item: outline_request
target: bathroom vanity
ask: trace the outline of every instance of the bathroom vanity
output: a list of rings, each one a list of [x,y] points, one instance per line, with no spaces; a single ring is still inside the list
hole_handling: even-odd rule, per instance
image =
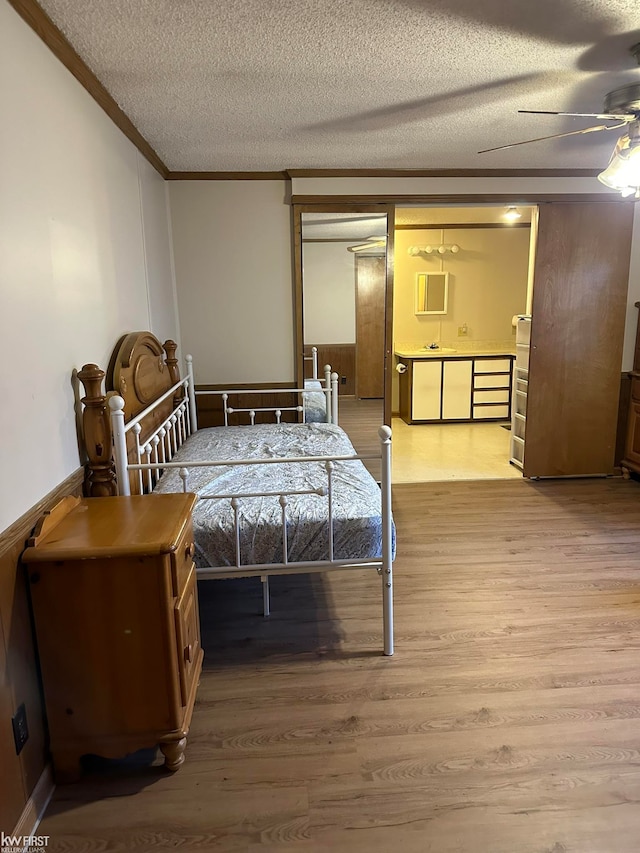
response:
[[[396,369],[399,374],[399,410],[401,418],[408,424],[432,423],[454,421],[461,422],[499,420],[510,420],[511,414],[512,378],[514,353],[502,351],[461,352],[443,347],[442,349],[396,350]]]

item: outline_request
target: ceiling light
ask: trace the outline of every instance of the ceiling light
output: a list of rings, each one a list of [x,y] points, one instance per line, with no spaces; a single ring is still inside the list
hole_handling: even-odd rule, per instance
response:
[[[440,245],[412,246],[407,249],[409,255],[415,257],[421,254],[425,254],[429,255],[435,253],[442,255],[449,253],[456,254],[461,250],[458,244],[442,244]]]
[[[386,248],[386,238],[371,238],[366,242],[352,246],[347,247],[348,251],[357,253],[382,249]]]
[[[503,218],[509,221],[513,222],[521,218],[522,214],[515,206],[509,206],[503,216]]]
[[[629,133],[619,137],[608,165],[597,177],[605,185],[621,193],[624,198],[635,194],[635,198],[640,198],[640,122],[636,121],[629,126]]]

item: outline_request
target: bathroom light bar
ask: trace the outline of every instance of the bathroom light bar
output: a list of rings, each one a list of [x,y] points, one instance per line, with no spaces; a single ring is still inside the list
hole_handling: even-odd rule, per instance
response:
[[[449,253],[456,254],[461,250],[458,244],[441,244],[439,245],[414,246],[408,247],[408,254],[411,256],[418,256],[422,254],[436,254],[443,255]]]

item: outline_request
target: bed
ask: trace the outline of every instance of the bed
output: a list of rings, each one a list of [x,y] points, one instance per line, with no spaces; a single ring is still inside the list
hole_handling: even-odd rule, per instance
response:
[[[264,614],[269,615],[269,577],[273,575],[371,568],[380,573],[384,654],[393,655],[393,621],[392,568],[396,538],[391,513],[391,430],[384,426],[379,429],[382,480],[377,484],[337,421],[337,378],[329,373],[322,388],[248,389],[253,398],[248,406],[228,404],[240,398],[240,391],[211,391],[195,390],[192,358],[186,357],[186,377],[180,378],[175,344],[169,340],[163,345],[149,332],[137,332],[123,337],[116,346],[106,373],[96,365],[85,365],[78,375],[85,388],[83,419],[86,449],[89,456],[87,494],[94,495],[192,491],[199,497],[193,514],[196,570],[199,580],[259,576],[263,583]],[[221,402],[223,425],[198,430],[196,394],[216,395]],[[308,421],[308,393],[323,394],[324,422]],[[230,418],[244,415],[249,423],[229,425]],[[273,394],[272,404],[255,406],[256,394],[263,404]],[[105,378],[107,393],[101,390]]]
[[[303,363],[307,362],[311,363],[311,376],[304,379],[305,422],[330,422],[338,423],[337,407],[338,403],[338,374],[332,373],[330,365],[324,365],[324,386],[320,380],[318,372],[318,348],[314,345],[310,350],[303,353]],[[331,400],[335,406],[331,410]]]

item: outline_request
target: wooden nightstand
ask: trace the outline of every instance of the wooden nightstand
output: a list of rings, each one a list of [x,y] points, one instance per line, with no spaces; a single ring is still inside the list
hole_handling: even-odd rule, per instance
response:
[[[159,743],[168,770],[175,771],[182,764],[202,663],[191,515],[196,496],[189,494],[164,494],[126,497],[66,498],[41,520],[22,557],[28,568],[56,781],[72,781],[80,776],[80,757],[89,753],[113,759]]]

